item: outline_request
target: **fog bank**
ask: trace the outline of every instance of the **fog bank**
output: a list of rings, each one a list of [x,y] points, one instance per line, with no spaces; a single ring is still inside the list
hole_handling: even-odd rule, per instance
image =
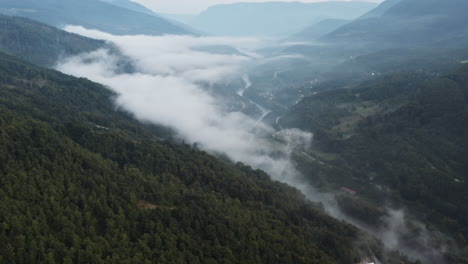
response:
[[[281,131],[281,142],[272,140],[273,129],[240,112],[227,112],[223,106],[223,102],[205,89],[216,83],[223,83],[232,78],[243,78],[246,85],[233,92],[242,95],[243,90],[252,85],[246,74],[250,65],[268,63],[284,57],[288,59],[298,57],[293,55],[273,58],[263,58],[253,52],[264,44],[261,40],[249,38],[232,38],[177,36],[115,36],[105,33],[74,26],[67,26],[67,31],[93,38],[105,40],[116,46],[132,66],[133,71],[128,72],[121,69],[121,57],[110,50],[103,49],[73,57],[67,58],[57,64],[56,68],[61,71],[79,77],[85,77],[91,80],[105,85],[117,93],[116,105],[132,113],[138,119],[172,128],[180,138],[212,153],[225,155],[235,162],[241,162],[265,171],[275,180],[286,183],[298,189],[310,200],[323,203],[329,213],[336,218],[345,220],[380,237],[389,249],[399,249],[411,256],[423,259],[440,259],[440,253],[432,248],[433,241],[430,234],[423,225],[419,225],[419,236],[413,239],[416,246],[406,247],[402,241],[409,234],[408,220],[402,212],[389,210],[386,225],[382,230],[372,230],[345,216],[338,208],[333,194],[319,194],[305,178],[295,169],[290,156],[295,149],[306,148],[312,141],[312,134],[295,129]],[[218,46],[232,47],[243,52],[229,54],[209,53],[210,48]]]
[[[179,36],[115,36],[105,33],[74,26],[66,26],[67,31],[93,38],[102,39],[112,43],[128,58],[135,69],[134,73],[122,72],[117,65],[119,58],[108,50],[100,50],[90,53],[68,58],[60,62],[56,67],[60,71],[79,77],[84,77],[107,86],[118,94],[116,104],[134,114],[137,119],[158,124],[172,128],[185,141],[197,144],[200,148],[215,153],[223,153],[235,162],[239,161],[267,172],[272,178],[302,189],[308,196],[312,196],[312,189],[305,190],[300,176],[291,164],[287,148],[272,144],[269,138],[274,130],[239,112],[227,112],[220,106],[220,102],[203,87],[207,85],[221,82],[235,76],[242,76],[244,69],[256,59],[250,56],[230,54],[216,54],[200,51],[200,47],[227,46],[235,47],[239,50],[253,50],[261,45],[261,41],[256,39]],[[312,135],[298,130],[293,130],[289,144],[307,144],[311,141]]]

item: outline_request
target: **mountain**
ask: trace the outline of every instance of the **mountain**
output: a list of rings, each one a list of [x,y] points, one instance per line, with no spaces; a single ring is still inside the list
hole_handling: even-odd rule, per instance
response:
[[[384,49],[397,47],[408,47],[429,46],[434,47],[439,44],[443,49],[452,48],[458,48],[464,46],[468,37],[468,31],[466,27],[468,23],[468,18],[464,12],[468,7],[468,2],[463,0],[402,0],[396,1],[385,2],[377,9],[325,36],[322,40],[332,43],[339,43],[345,45],[363,45],[367,48],[376,49]],[[453,43],[462,36],[465,42],[461,43]]]
[[[42,1],[30,0],[0,0],[0,13],[11,15],[27,17],[60,28],[67,25],[80,25],[87,28],[101,30],[113,34],[121,35],[130,34],[144,34],[151,35],[174,34],[191,34],[187,30],[176,25],[157,15],[138,12],[118,6],[128,1],[120,0],[112,3],[108,3],[98,0],[83,0],[79,1],[67,0],[46,0]]]
[[[352,88],[322,92],[304,99],[282,116],[279,123],[284,127],[297,127],[314,133],[314,145],[304,157],[299,157],[304,174],[309,176],[311,181],[322,188],[338,189],[342,185],[358,192],[354,202],[347,200],[341,201],[346,212],[369,224],[380,218],[379,208],[391,204],[398,207],[407,207],[409,212],[427,225],[429,230],[439,230],[454,240],[463,249],[468,238],[466,227],[468,216],[468,192],[467,164],[468,151],[468,65],[461,65],[459,69],[445,75],[429,75],[421,73],[397,73],[385,75]],[[452,255],[446,263],[463,263],[468,255],[453,245],[448,252]],[[401,245],[412,244],[411,232],[407,231],[407,242],[400,241]],[[432,234],[439,242],[445,239]],[[434,260],[425,263],[441,263]]]
[[[181,23],[187,24],[187,26],[190,22],[192,20],[198,16],[198,14],[177,14],[161,13],[160,15],[167,18],[175,21],[179,21]]]
[[[379,17],[383,15],[387,10],[391,8],[395,5],[401,1],[402,0],[385,0],[375,8],[360,17],[361,19],[366,18]]]
[[[74,34],[69,33],[41,23],[36,22],[25,18],[0,15],[0,49],[9,53],[20,57],[35,64],[47,66],[52,66],[61,58],[72,55],[76,55],[80,53],[93,51],[105,46],[105,42],[87,38]]]
[[[239,164],[224,162],[208,154],[172,140],[170,129],[140,123],[127,113],[116,109],[113,99],[116,95],[100,85],[81,78],[76,78],[30,64],[0,52],[0,183],[2,187],[0,191],[0,261],[7,263],[172,263],[177,260],[182,263],[314,263],[354,263],[374,254],[384,262],[391,264],[407,260],[394,253],[386,253],[378,242],[351,226],[327,216],[318,205],[308,202],[297,190],[273,181],[264,173]]]
[[[259,95],[269,93],[274,103],[287,107],[298,101],[303,97],[319,91],[353,87],[364,80],[372,79],[383,74],[406,71],[439,74],[446,72],[468,58],[468,18],[463,12],[467,2],[452,0],[447,1],[439,0],[424,1],[416,0],[387,0],[365,15],[317,39],[307,39],[307,33],[296,35],[290,39],[291,45],[285,47],[275,55],[301,54],[302,59],[298,58],[274,62],[257,71],[259,76],[251,77],[253,85],[249,92]],[[312,36],[314,36],[316,28],[312,27]]]
[[[130,10],[137,12],[144,13],[150,15],[157,16],[157,14],[142,5],[132,1],[126,0],[99,0],[106,3],[107,3],[124,8]]]
[[[350,22],[350,20],[338,19],[326,19],[312,25],[306,28],[300,32],[291,37],[290,39],[297,40],[306,40],[304,41],[316,40],[325,35],[332,32],[337,29]]]
[[[205,11],[193,18],[183,18],[184,22],[202,31],[217,35],[240,36],[287,36],[299,31],[308,26],[321,20],[328,19],[353,19],[360,16],[375,7],[377,4],[366,2],[357,2],[339,1],[335,2],[312,3],[308,4],[297,2],[279,2],[257,3],[243,3],[219,5],[210,7]]]

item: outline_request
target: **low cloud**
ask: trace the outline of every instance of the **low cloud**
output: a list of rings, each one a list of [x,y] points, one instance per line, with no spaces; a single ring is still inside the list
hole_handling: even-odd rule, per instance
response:
[[[65,30],[93,38],[105,40],[117,47],[119,51],[132,65],[134,70],[130,74],[119,68],[120,56],[109,50],[103,49],[66,59],[57,64],[56,68],[61,71],[79,77],[84,77],[107,86],[118,94],[116,104],[134,114],[137,119],[170,127],[183,139],[213,153],[218,153],[226,155],[235,162],[239,161],[265,171],[275,180],[286,183],[300,190],[308,199],[322,203],[331,215],[350,222],[382,238],[388,249],[402,249],[402,240],[409,232],[407,219],[401,211],[390,211],[386,220],[387,226],[381,230],[371,230],[350,219],[339,210],[333,194],[319,194],[297,170],[291,161],[290,155],[295,149],[306,148],[312,142],[312,135],[296,129],[285,130],[277,133],[270,127],[240,112],[228,112],[222,106],[223,102],[209,92],[205,87],[217,83],[222,83],[232,78],[244,78],[246,87],[238,87],[239,91],[250,86],[246,70],[251,66],[283,59],[304,59],[300,56],[288,55],[272,58],[262,58],[253,51],[263,45],[263,41],[255,39],[179,36],[115,36],[105,33],[69,25]],[[423,259],[427,257],[439,258],[440,254],[435,251],[430,253],[431,242],[423,225],[418,225],[421,231],[415,243],[422,247],[405,247],[405,252],[413,256]],[[222,54],[205,51],[214,46],[232,47],[243,52],[238,54]],[[256,56],[242,56],[250,53]]]
[[[387,209],[387,215],[384,220],[385,225],[377,232],[387,248],[394,250],[399,250],[411,258],[420,260],[424,263],[434,263],[441,264],[445,263],[444,254],[448,247],[456,247],[455,243],[449,238],[437,231],[428,229],[426,225],[411,217],[402,209],[399,210]]]
[[[130,60],[135,69],[135,73],[124,73],[117,68],[119,57],[108,50],[103,49],[90,53],[68,58],[60,62],[56,67],[59,70],[72,75],[86,78],[104,84],[117,93],[116,104],[134,114],[137,119],[163,125],[172,128],[180,137],[189,142],[195,143],[201,148],[211,152],[225,154],[235,162],[239,161],[265,171],[274,178],[300,188],[300,177],[290,162],[288,149],[271,142],[272,129],[240,112],[227,112],[220,106],[220,102],[203,87],[207,85],[222,82],[235,76],[241,76],[245,68],[260,59],[249,56],[211,53],[200,51],[200,47],[225,46],[234,47],[239,50],[253,50],[261,45],[261,41],[255,39],[179,36],[114,36],[106,33],[69,25],[65,30],[93,38],[106,40],[116,46],[123,55]],[[288,132],[287,146],[298,142],[310,142],[311,135],[296,130]],[[299,188],[310,193],[310,189]]]

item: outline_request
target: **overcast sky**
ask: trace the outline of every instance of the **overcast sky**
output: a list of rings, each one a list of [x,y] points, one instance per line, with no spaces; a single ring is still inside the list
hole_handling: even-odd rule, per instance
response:
[[[131,0],[140,3],[153,10],[160,13],[183,14],[198,13],[204,10],[208,7],[212,5],[233,3],[240,2],[270,2],[275,0],[215,0]],[[299,2],[307,2],[309,3],[313,2],[328,1],[326,0],[303,0]],[[360,1],[377,2],[381,2],[384,0],[362,0]],[[282,2],[293,2],[298,0],[282,0]]]

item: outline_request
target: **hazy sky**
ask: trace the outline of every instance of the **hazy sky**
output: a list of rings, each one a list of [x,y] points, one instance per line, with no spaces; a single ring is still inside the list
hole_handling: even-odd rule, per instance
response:
[[[270,2],[275,0],[215,0],[131,0],[137,2],[144,5],[153,10],[160,13],[170,13],[174,14],[181,13],[179,14],[188,13],[197,13],[205,10],[208,6],[220,4],[224,4],[240,2]],[[305,2],[310,3],[315,2],[328,1],[326,0],[303,0],[299,2]],[[359,1],[377,2],[381,2],[384,0],[361,0]],[[282,2],[293,2],[298,0],[282,0]],[[348,1],[350,0],[343,0]]]

